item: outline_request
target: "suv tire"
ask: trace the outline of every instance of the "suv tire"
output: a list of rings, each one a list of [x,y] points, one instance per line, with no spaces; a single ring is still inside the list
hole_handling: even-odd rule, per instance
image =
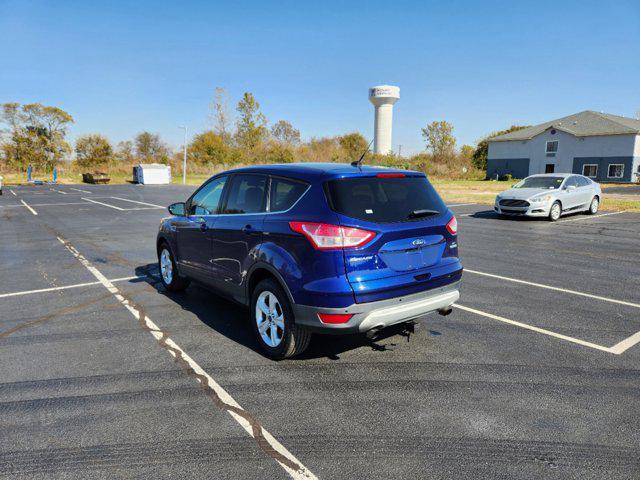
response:
[[[169,245],[165,242],[163,242],[158,250],[158,263],[161,280],[164,286],[168,291],[177,292],[185,290],[189,285],[191,281],[187,278],[179,275],[177,266],[175,262],[173,253]]]
[[[301,354],[308,347],[311,337],[311,332],[306,328],[295,323],[292,309],[288,297],[278,282],[273,279],[265,279],[260,282],[252,292],[249,315],[253,331],[262,350],[269,358],[276,360],[288,358]]]

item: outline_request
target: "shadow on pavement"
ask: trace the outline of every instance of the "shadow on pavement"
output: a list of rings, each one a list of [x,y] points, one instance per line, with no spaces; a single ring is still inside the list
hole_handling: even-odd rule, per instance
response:
[[[472,218],[485,219],[500,221],[523,222],[531,222],[548,221],[547,217],[534,217],[515,215],[501,215],[493,210],[486,210],[482,211],[476,212],[468,216]]]
[[[135,274],[143,278],[134,281],[145,282],[152,286],[160,293],[179,305],[182,309],[190,312],[198,317],[201,322],[233,341],[258,353],[263,354],[251,329],[246,308],[222,297],[203,286],[193,282],[185,292],[176,293],[167,291],[160,280],[157,264],[148,264],[136,267]],[[370,340],[364,335],[330,335],[314,334],[310,345],[306,351],[292,360],[309,360],[319,358],[340,359],[339,355],[347,351],[363,347],[367,347],[374,351],[381,352],[390,351],[399,343],[406,340],[409,335],[404,326],[393,326],[382,331],[374,341]]]

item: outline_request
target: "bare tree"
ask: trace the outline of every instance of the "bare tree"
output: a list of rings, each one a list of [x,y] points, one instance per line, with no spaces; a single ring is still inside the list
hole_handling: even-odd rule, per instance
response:
[[[135,159],[133,142],[129,140],[118,142],[115,152],[115,158],[119,161],[130,163],[134,161]]]
[[[228,108],[228,97],[225,89],[221,87],[216,87],[213,100],[211,106],[211,116],[213,123],[214,132],[218,134],[227,143],[231,138],[230,126],[232,121]]]
[[[275,140],[283,144],[296,145],[300,144],[300,131],[294,128],[291,123],[285,120],[280,120],[274,124],[271,129],[271,134]]]

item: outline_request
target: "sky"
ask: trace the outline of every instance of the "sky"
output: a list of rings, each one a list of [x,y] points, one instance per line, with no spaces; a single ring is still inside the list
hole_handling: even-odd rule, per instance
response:
[[[409,155],[425,149],[420,129],[436,119],[452,123],[458,144],[472,144],[488,133],[516,124],[535,124],[588,109],[632,117],[640,111],[640,1],[446,1],[234,1],[173,2],[153,1],[0,1],[0,102],[38,102],[63,108],[76,119],[69,137],[100,132],[116,143],[144,130],[159,133],[172,146],[182,145],[182,125],[188,125],[190,136],[211,127],[210,105],[216,86],[227,89],[231,111],[244,91],[253,92],[270,124],[285,118],[301,131],[303,139],[357,132],[373,138],[373,107],[367,100],[368,87],[383,84],[399,85],[402,97],[394,107],[393,149]]]

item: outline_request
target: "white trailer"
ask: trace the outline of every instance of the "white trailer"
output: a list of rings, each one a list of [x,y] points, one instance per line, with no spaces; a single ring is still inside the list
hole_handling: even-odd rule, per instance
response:
[[[141,184],[171,184],[171,167],[163,164],[140,164],[133,167],[133,182]]]

